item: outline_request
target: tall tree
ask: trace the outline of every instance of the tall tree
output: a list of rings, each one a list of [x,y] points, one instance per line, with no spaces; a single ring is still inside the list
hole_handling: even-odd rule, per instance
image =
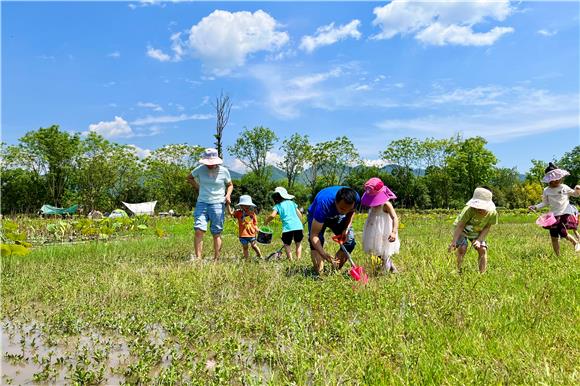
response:
[[[495,203],[503,207],[512,208],[517,205],[516,195],[516,191],[520,185],[519,173],[515,167],[513,168],[495,168],[490,179],[489,183],[493,189]]]
[[[470,196],[475,188],[483,184],[487,184],[493,174],[497,159],[491,151],[485,148],[487,141],[481,137],[472,137],[459,142],[453,145],[446,160],[449,172],[453,179],[457,187],[457,192],[461,194],[463,198]]]
[[[320,165],[321,176],[327,185],[336,185],[341,184],[351,168],[355,166],[360,160],[359,154],[354,145],[347,136],[336,137],[336,140],[322,142],[317,145],[320,148],[318,152],[323,154],[323,161]]]
[[[416,181],[416,177],[413,173],[413,168],[418,166],[423,156],[424,149],[417,138],[406,137],[390,142],[386,149],[381,154],[382,159],[390,163],[394,163],[394,168],[392,172],[402,183],[401,188],[399,192],[399,196],[403,205],[407,207],[411,206],[413,201],[413,196],[415,189],[413,185]]]
[[[174,144],[164,146],[154,151],[145,159],[146,169],[145,187],[146,187],[150,198],[159,201],[160,208],[167,209],[176,209],[181,212],[186,211],[193,202],[195,192],[187,182],[187,175],[191,172],[201,155],[203,149],[199,146],[184,144]]]
[[[570,173],[570,176],[566,177],[565,181],[571,186],[575,186],[576,184],[580,183],[580,144],[568,152],[564,154],[562,158],[558,162],[558,166],[566,170]]]
[[[283,161],[278,163],[278,166],[286,173],[288,184],[288,189],[293,187],[297,176],[304,171],[307,162],[307,158],[310,152],[310,143],[307,135],[303,136],[299,134],[295,133],[291,137],[284,140],[281,149],[284,153],[284,157]]]
[[[250,130],[246,129],[241,132],[234,145],[228,147],[228,151],[237,158],[259,178],[265,178],[269,177],[270,169],[267,164],[267,153],[271,150],[278,139],[276,135],[271,129],[261,126],[257,126]]]
[[[111,208],[114,204],[111,200],[110,191],[114,188],[117,177],[117,166],[114,160],[115,153],[121,146],[110,142],[97,133],[91,132],[81,141],[81,153],[77,160],[78,168],[75,174],[75,181],[79,197],[84,208],[88,212],[94,209],[102,210]]]
[[[219,97],[216,97],[215,103],[212,103],[212,105],[215,109],[216,113],[216,133],[214,136],[216,140],[215,145],[218,152],[219,157],[223,158],[222,143],[223,131],[227,124],[229,120],[230,112],[232,105],[230,98],[227,94],[225,96],[222,90]]]
[[[55,205],[61,205],[61,200],[64,194],[66,186],[69,181],[75,167],[76,159],[80,152],[80,136],[78,133],[72,134],[59,130],[59,125],[54,125],[47,128],[41,128],[36,131],[32,131],[25,134],[20,140],[19,148],[20,152],[20,161],[24,164],[27,169],[32,170],[40,176],[44,176],[48,192],[48,199]]]
[[[540,182],[544,176],[544,172],[549,163],[543,162],[545,161],[531,159],[532,167],[526,172],[525,179],[528,182]]]
[[[381,156],[384,160],[395,164],[396,168],[411,169],[414,167],[418,166],[419,161],[422,159],[424,150],[419,140],[415,138],[406,137],[401,139],[393,140],[387,147],[387,149],[382,152]]]

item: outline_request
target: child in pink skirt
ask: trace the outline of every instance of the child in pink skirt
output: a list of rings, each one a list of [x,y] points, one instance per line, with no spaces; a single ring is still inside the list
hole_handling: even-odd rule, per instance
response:
[[[361,206],[370,207],[367,219],[364,226],[363,233],[363,248],[365,253],[380,257],[382,260],[382,272],[387,273],[391,272],[394,273],[398,272],[392,261],[391,256],[399,252],[400,246],[400,241],[398,237],[398,228],[399,224],[398,217],[392,205],[389,200],[396,198],[395,194],[378,178],[371,178],[365,184],[365,192],[361,199]]]
[[[574,213],[573,208],[569,203],[569,197],[572,196],[576,197],[580,196],[580,185],[576,185],[574,190],[562,182],[563,178],[569,174],[569,172],[559,168],[550,162],[545,171],[543,182],[548,183],[549,186],[544,189],[542,197],[542,203],[530,206],[529,209],[534,211],[543,207],[549,207],[556,219],[555,223],[544,228],[549,230],[553,249],[557,256],[560,252],[559,239],[563,238],[574,244],[576,252],[580,252],[580,242],[567,232],[568,229],[573,230],[577,229],[578,223]]]

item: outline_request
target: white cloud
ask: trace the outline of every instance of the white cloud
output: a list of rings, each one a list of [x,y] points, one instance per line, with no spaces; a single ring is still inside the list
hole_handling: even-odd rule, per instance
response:
[[[392,102],[386,100],[384,95],[373,98],[361,98],[360,93],[374,90],[371,85],[359,83],[352,83],[354,77],[359,79],[362,73],[356,61],[335,66],[326,71],[299,75],[293,75],[294,68],[276,65],[261,65],[252,67],[249,74],[257,79],[263,86],[265,90],[263,103],[269,107],[272,112],[282,118],[294,118],[300,115],[302,107],[314,108],[328,110],[334,110],[340,108],[349,108],[355,106],[384,106],[393,107]]]
[[[442,25],[439,23],[434,23],[418,33],[415,38],[427,44],[442,46],[449,44],[468,46],[484,46],[491,45],[504,34],[513,32],[515,30],[510,27],[495,27],[489,31],[484,33],[474,33],[471,27],[455,25]]]
[[[89,131],[95,132],[101,135],[106,138],[123,137],[130,137],[134,136],[134,133],[128,122],[121,117],[115,116],[114,121],[102,121],[98,123],[89,125]]]
[[[159,105],[154,103],[148,102],[138,102],[137,105],[139,107],[148,108],[153,110],[154,111],[163,111],[163,108]]]
[[[245,174],[248,170],[247,166],[240,160],[236,158],[237,159],[233,159],[233,161],[228,162],[227,168],[236,172],[240,173]]]
[[[299,48],[310,53],[322,46],[330,45],[342,40],[349,38],[360,39],[361,35],[360,31],[357,30],[360,25],[360,20],[354,19],[349,23],[336,28],[333,23],[318,28],[314,36],[307,35],[303,37]]]
[[[150,46],[148,46],[147,51],[147,55],[152,58],[158,60],[162,62],[166,62],[171,60],[171,57],[159,49],[156,49]]]
[[[556,30],[541,29],[537,31],[538,34],[547,37],[551,37],[557,34],[559,32]]]
[[[206,120],[215,117],[211,114],[195,114],[191,115],[181,114],[182,115],[171,116],[173,115],[157,116],[148,116],[144,118],[139,118],[131,122],[132,125],[139,126],[152,124],[167,123],[172,123],[185,121],[190,120]]]
[[[115,81],[111,81],[102,85],[105,87],[111,87],[116,85],[117,83]]]
[[[379,122],[377,126],[388,131],[416,131],[427,135],[450,136],[460,131],[466,136],[482,136],[493,142],[500,142],[519,137],[560,130],[580,127],[580,94],[553,94],[547,91],[521,87],[503,88],[495,85],[467,90],[458,90],[444,94],[438,103],[448,104],[448,108],[440,105],[433,110],[437,112],[427,112],[419,117],[407,119],[390,119]],[[418,104],[425,108],[429,103],[422,102]],[[457,114],[457,104],[463,106]],[[466,95],[465,99],[461,100],[460,95]],[[435,100],[432,96],[427,100]]]
[[[474,88],[468,89],[459,88],[451,91],[429,95],[426,101],[429,104],[440,104],[453,103],[463,105],[472,105],[476,106],[495,105],[501,104],[502,102],[499,98],[511,92],[513,89],[491,85],[489,86],[479,86]]]
[[[374,167],[372,166],[381,168],[384,166],[388,164],[388,162],[382,159],[363,159],[362,162],[365,166]]]
[[[494,44],[502,35],[515,31],[510,27],[495,27],[486,32],[474,32],[473,27],[478,24],[493,21],[504,21],[513,11],[508,0],[484,0],[478,1],[450,0],[443,2],[417,2],[405,0],[395,0],[388,4],[374,9],[375,18],[372,24],[381,28],[381,32],[373,36],[374,39],[389,39],[399,34],[404,35],[413,34],[416,39],[426,44],[439,45],[473,45],[478,46]]]
[[[356,83],[348,87],[352,89],[355,91],[369,91],[371,90],[371,86],[367,84],[362,84]]]
[[[289,83],[294,86],[301,89],[305,89],[309,88],[330,78],[336,78],[342,74],[342,70],[340,67],[336,67],[331,70],[327,72],[311,74],[297,77],[290,79]]]
[[[182,42],[181,37],[181,33],[175,33],[170,37],[171,43],[172,41],[171,48],[174,53],[174,57],[173,60],[176,61],[180,61],[185,54],[186,48],[187,50],[186,44]]]
[[[115,51],[113,52],[108,54],[107,56],[112,58],[116,59],[120,58],[121,55],[119,51]]]
[[[144,149],[137,146],[133,144],[129,144],[128,147],[132,148],[133,151],[136,156],[140,158],[145,158],[149,156],[152,152],[150,149]]]
[[[226,167],[229,169],[239,173],[246,174],[250,169],[239,159],[235,158],[225,162],[227,163]],[[283,156],[275,152],[267,152],[266,160],[267,164],[275,166],[278,164],[276,163],[283,161]]]
[[[323,97],[324,93],[323,89],[320,84],[331,78],[339,77],[343,70],[338,66],[326,72],[317,73],[292,77],[288,79],[286,74],[277,67],[265,66],[260,66],[253,69],[252,75],[264,84],[267,90],[268,96],[266,97],[267,103],[273,111],[273,112],[282,117],[287,118],[295,117],[300,114],[298,105],[305,102],[321,101]]]
[[[275,152],[267,152],[266,159],[266,161],[268,164],[276,166],[278,163],[283,162],[284,158],[284,156],[279,154]]]
[[[177,61],[189,54],[202,60],[205,70],[216,75],[226,75],[234,68],[245,64],[247,57],[261,51],[276,51],[283,47],[289,40],[288,32],[277,31],[279,25],[275,19],[266,12],[259,10],[253,13],[245,11],[237,12],[231,12],[220,10],[216,10],[192,26],[183,39],[180,33],[173,34],[170,39],[172,43],[171,48],[174,53],[173,58],[157,49],[148,48],[148,55],[162,61]]]

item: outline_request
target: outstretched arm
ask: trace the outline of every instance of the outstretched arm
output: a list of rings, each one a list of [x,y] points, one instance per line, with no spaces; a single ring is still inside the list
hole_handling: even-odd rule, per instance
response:
[[[265,226],[276,217],[277,213],[277,210],[273,210],[271,214],[268,216],[264,222],[264,224]]]
[[[453,239],[450,245],[449,246],[448,250],[451,251],[457,248],[456,244],[460,237],[464,229],[466,224],[462,222],[459,222],[456,227],[454,234]]]
[[[320,255],[323,258],[329,262],[334,266],[334,256],[330,255],[331,254],[326,253],[320,241],[319,234],[322,232],[323,224],[313,219],[310,232],[310,240],[314,248]]]

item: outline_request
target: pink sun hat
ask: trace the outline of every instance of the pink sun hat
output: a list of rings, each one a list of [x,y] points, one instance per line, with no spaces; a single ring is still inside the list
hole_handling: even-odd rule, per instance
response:
[[[571,174],[566,170],[557,168],[550,171],[545,174],[543,178],[543,182],[548,183],[552,181],[556,181],[561,179]]]
[[[382,205],[388,201],[396,198],[396,195],[383,183],[381,179],[375,177],[368,180],[364,185],[365,191],[361,199],[361,206],[373,207],[377,206]]]
[[[223,160],[218,156],[218,152],[216,149],[212,148],[206,148],[204,152],[202,153],[202,157],[199,161],[200,163],[211,166],[212,165],[219,165],[223,163]]]

